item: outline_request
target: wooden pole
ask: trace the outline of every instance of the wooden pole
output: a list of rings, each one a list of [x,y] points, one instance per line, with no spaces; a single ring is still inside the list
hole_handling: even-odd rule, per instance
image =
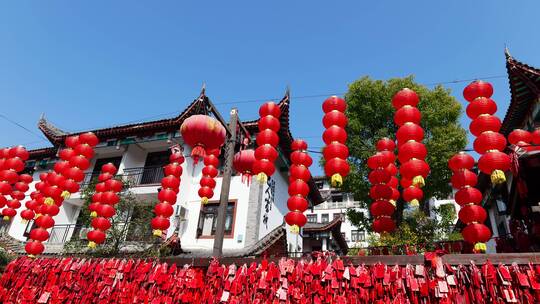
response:
[[[229,129],[231,134],[227,139],[225,153],[224,173],[222,179],[222,185],[220,195],[220,201],[217,218],[216,228],[216,232],[214,240],[213,252],[213,256],[218,258],[222,257],[223,245],[225,229],[226,213],[229,200],[229,196],[232,173],[232,169],[236,140],[236,133],[238,121],[238,116],[237,109],[233,108],[230,113]]]

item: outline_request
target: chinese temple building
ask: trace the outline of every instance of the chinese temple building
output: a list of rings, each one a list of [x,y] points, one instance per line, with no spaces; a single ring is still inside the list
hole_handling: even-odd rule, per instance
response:
[[[274,175],[262,186],[257,181],[250,184],[243,182],[240,175],[234,175],[231,182],[228,208],[226,212],[225,234],[223,256],[238,256],[285,255],[289,252],[302,252],[302,235],[292,235],[283,219],[287,211],[287,198],[289,157],[293,138],[289,128],[289,111],[290,101],[288,93],[278,104],[281,111],[279,135],[278,158]],[[188,156],[191,148],[183,142],[179,129],[184,120],[192,115],[212,113],[223,125],[227,125],[203,91],[180,115],[172,118],[91,130],[100,140],[90,167],[87,171],[83,185],[89,183],[97,177],[103,164],[112,163],[119,169],[118,173],[129,185],[138,203],[131,212],[130,219],[136,218],[141,208],[153,208],[164,175],[163,166],[168,164],[171,146],[179,145]],[[165,238],[175,235],[180,241],[182,252],[195,256],[210,256],[214,240],[221,185],[221,167],[214,195],[207,204],[202,204],[198,192],[203,163],[196,164],[190,157],[186,157],[183,167],[182,181],[172,223]],[[74,193],[61,207],[60,213],[55,217],[56,224],[50,231],[50,237],[46,244],[46,254],[61,254],[64,242],[86,238],[87,228],[80,225],[78,218],[84,203],[81,193]],[[58,158],[57,154],[67,136],[76,134],[63,131],[42,117],[37,125],[50,142],[51,147],[30,151],[30,159],[27,163],[26,171],[32,173],[35,181],[39,179],[39,174],[50,170]],[[129,219],[126,223],[125,242],[139,246],[126,246],[125,250],[142,247],[155,241],[149,223],[147,231],[130,229]],[[10,237],[25,242],[33,225],[33,220],[26,225],[21,224],[21,217],[17,214],[5,228]],[[317,205],[324,201],[312,179],[309,183],[310,190],[308,198],[311,205]],[[256,120],[241,123],[253,139],[259,131]],[[223,156],[220,156],[220,167],[223,163]],[[29,190],[34,190],[33,183]]]
[[[506,152],[510,154],[512,159],[512,168],[507,174],[507,182],[494,187],[490,183],[488,175],[480,174],[478,187],[484,193],[484,204],[488,209],[490,227],[493,233],[492,251],[501,252],[540,252],[540,151],[534,147],[528,148],[521,148],[510,144]],[[517,60],[506,50],[506,65],[511,95],[510,104],[505,115],[500,132],[506,137],[515,129],[520,129],[532,131],[540,127],[540,69],[532,67]]]

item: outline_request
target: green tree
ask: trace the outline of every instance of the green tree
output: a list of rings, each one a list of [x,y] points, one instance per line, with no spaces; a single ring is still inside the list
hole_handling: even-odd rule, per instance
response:
[[[395,138],[397,128],[393,121],[395,111],[390,103],[394,94],[405,87],[415,90],[421,99],[418,107],[422,114],[422,120],[421,124],[425,132],[425,138],[424,143],[428,151],[427,162],[431,168],[431,172],[427,178],[424,193],[425,202],[420,203],[425,214],[429,211],[427,201],[431,197],[445,198],[452,192],[449,183],[451,173],[447,166],[448,159],[466,146],[466,132],[459,124],[459,117],[462,111],[460,103],[450,94],[450,90],[439,85],[431,89],[415,82],[413,75],[405,78],[396,78],[384,81],[364,77],[350,84],[346,97],[348,105],[347,113],[349,118],[348,131],[348,145],[350,152],[351,171],[343,186],[344,190],[353,193],[356,200],[360,202],[363,207],[369,207],[370,202],[369,193],[370,184],[367,179],[369,171],[366,159],[375,153],[375,145],[378,140],[383,137]],[[355,210],[350,210],[346,213],[353,224],[368,229],[370,220]],[[399,200],[396,215],[397,221],[401,222],[404,202]]]
[[[98,256],[113,256],[118,254],[123,244],[127,241],[133,240],[145,243],[156,239],[152,237],[152,231],[150,226],[150,222],[154,215],[152,207],[156,204],[139,200],[130,189],[129,181],[124,181],[124,188],[119,194],[120,199],[119,203],[115,205],[116,211],[116,215],[111,218],[111,227],[107,232],[107,238],[105,243],[92,250],[86,250],[88,242],[85,238],[79,238],[79,231],[73,234],[72,239],[64,245],[65,252],[77,252],[86,251],[87,254]],[[91,228],[91,222],[92,218],[88,209],[89,204],[92,203],[92,196],[95,192],[95,188],[96,182],[94,181],[81,189],[81,197],[84,202],[77,220],[77,226]]]

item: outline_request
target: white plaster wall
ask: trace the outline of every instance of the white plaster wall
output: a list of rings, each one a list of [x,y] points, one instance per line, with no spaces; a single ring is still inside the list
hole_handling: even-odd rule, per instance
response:
[[[127,148],[123,155],[121,162],[119,166],[119,173],[123,173],[124,169],[135,168],[144,166],[146,160],[147,152],[135,144],[130,144]]]

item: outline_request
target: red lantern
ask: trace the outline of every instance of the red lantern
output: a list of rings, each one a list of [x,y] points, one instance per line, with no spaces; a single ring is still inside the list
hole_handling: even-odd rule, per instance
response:
[[[165,176],[172,175],[176,177],[180,178],[183,172],[182,166],[177,164],[171,163],[164,167],[164,172]]]
[[[478,205],[481,204],[482,200],[482,193],[477,189],[473,187],[466,187],[458,190],[455,195],[455,201],[461,206],[463,206],[469,204],[474,204]]]
[[[492,96],[493,92],[493,88],[491,84],[490,83],[479,80],[478,80],[471,83],[464,89],[463,94],[464,98],[468,101],[471,102],[475,99],[479,97],[484,97],[489,98]]]
[[[474,223],[476,224],[471,224],[466,226],[462,231],[462,233],[464,240],[468,242],[473,244],[480,243],[484,243],[488,241],[491,237],[491,231],[486,225],[478,223]]]
[[[480,134],[475,140],[473,146],[474,146],[474,150],[480,154],[483,154],[490,150],[497,150],[501,151],[505,149],[506,145],[506,140],[504,136],[497,132],[487,131]]]
[[[307,223],[307,219],[305,215],[302,213],[298,211],[291,211],[286,214],[285,219],[286,223],[291,226],[293,231],[303,226]]]
[[[419,102],[419,98],[415,91],[412,90],[407,88],[405,88],[396,93],[392,99],[392,103],[393,107],[397,110],[403,107],[408,105],[414,107],[416,107]]]
[[[106,235],[103,231],[99,230],[91,230],[93,231],[89,231],[87,235],[87,238],[89,241],[88,247],[91,248],[95,248],[97,244],[103,244],[105,241]]]
[[[273,116],[267,115],[268,116],[261,117],[258,122],[258,127],[260,132],[261,131],[268,129],[274,132],[279,132],[280,127],[280,123],[279,119]]]
[[[44,252],[44,246],[41,242],[37,241],[29,241],[25,246],[25,251],[32,257],[39,255]]]
[[[346,160],[338,158],[332,158],[325,163],[324,169],[326,175],[331,177],[331,183],[334,187],[342,185],[342,178],[348,175],[350,168],[348,163]]]
[[[400,146],[398,149],[398,156],[399,160],[402,164],[411,159],[414,158],[418,159],[423,160],[426,158],[427,154],[427,149],[426,149],[424,144],[414,141],[408,141]]]
[[[206,115],[194,115],[187,118],[181,125],[180,130],[183,139],[192,149],[191,155],[195,165],[200,158],[205,156],[207,150],[216,149],[220,148],[225,141],[226,131],[222,124],[218,120]]]
[[[463,206],[459,212],[458,216],[461,221],[466,224],[477,223],[484,223],[487,218],[487,213],[483,207],[476,205],[465,205],[467,206]]]
[[[411,159],[401,165],[400,172],[401,176],[405,178],[413,180],[413,185],[421,182],[413,179],[421,179],[418,177],[426,178],[429,173],[430,169],[428,165],[425,161],[418,159]]]
[[[464,170],[455,171],[451,179],[452,186],[457,189],[459,189],[468,186],[475,186],[477,183],[477,178],[476,174],[471,171],[467,169],[462,169]]]
[[[90,159],[94,156],[94,152],[93,148],[89,145],[85,144],[80,144],[76,146],[75,145],[74,152],[75,150],[75,155],[80,155],[88,159]],[[114,174],[116,173],[112,173],[110,174]]]
[[[101,172],[106,173],[110,173],[108,174],[115,175],[117,173],[117,169],[115,165],[111,163],[106,163],[108,164],[104,164],[101,169]]]
[[[91,222],[91,225],[94,229],[99,230],[105,231],[109,229],[111,227],[111,223],[107,218],[101,217],[96,217],[98,218],[94,218]]]
[[[305,166],[307,167],[311,166],[313,161],[309,154],[304,151],[293,151],[291,154],[290,158],[292,163]]]
[[[30,208],[23,210],[20,215],[25,221],[28,221],[33,219],[35,215],[34,211],[30,210]]]
[[[308,168],[304,165],[292,164],[289,171],[291,180],[293,181],[298,179],[307,182],[311,179],[311,174]]]
[[[233,160],[233,166],[236,171],[242,175],[242,182],[247,182],[248,187],[251,182],[252,173],[254,161],[256,160],[255,155],[255,151],[252,149],[248,149],[246,150],[242,150],[236,153]],[[275,149],[270,149],[274,152],[276,152]],[[262,146],[261,149],[267,146]]]
[[[323,133],[323,141],[324,141],[326,145],[328,145],[334,142],[345,143],[347,139],[347,134],[344,128],[334,125],[326,129]]]
[[[478,168],[484,173],[490,175],[493,184],[499,184],[505,182],[506,178],[504,172],[510,169],[510,158],[507,154],[497,151],[491,151],[481,156],[478,162]]]
[[[336,111],[333,111],[326,113],[323,118],[323,125],[325,128],[329,128],[334,125],[343,128],[345,128],[347,124],[348,120],[346,116],[343,112]]]
[[[417,124],[420,124],[421,118],[421,114],[419,110],[415,107],[407,105],[402,107],[396,111],[394,117],[394,121],[397,126],[401,126],[406,123],[409,122]]]
[[[80,144],[84,144],[94,147],[99,143],[99,140],[95,134],[91,132],[87,132],[79,135],[78,138]]]
[[[376,147],[377,151],[392,151],[394,150],[396,146],[394,141],[392,139],[385,137],[386,138],[381,138],[381,139],[377,141]]]
[[[385,169],[389,174],[393,176],[397,175],[398,171],[397,167],[394,165],[396,164],[390,163]]]
[[[404,123],[398,130],[396,134],[396,135],[398,142],[398,146],[410,140],[414,140],[415,141],[420,142],[423,140],[424,136],[424,132],[422,128],[417,124],[413,123]]]
[[[510,144],[516,145],[520,142],[524,142],[524,143],[528,144],[532,141],[532,137],[531,133],[525,130],[518,129],[514,129],[508,136],[508,140]],[[501,151],[504,149],[497,149]]]
[[[396,226],[395,222],[389,217],[384,216],[377,218],[374,220],[372,228],[374,232],[381,233],[388,233],[394,231],[396,227]]]
[[[410,187],[404,188],[402,195],[404,200],[410,203],[415,206],[419,204],[420,200],[422,200],[423,196],[423,192],[420,188],[412,186],[408,186]]]
[[[323,151],[323,155],[324,159],[328,159],[337,158],[345,159],[349,156],[349,152],[348,147],[341,143],[335,142],[324,147]]]
[[[306,197],[309,193],[310,189],[306,182],[302,180],[296,180],[292,182],[291,182],[288,189],[288,192],[290,196],[299,195],[303,197]]]
[[[467,107],[466,112],[469,118],[474,119],[476,118],[480,115],[485,114],[493,115],[495,114],[497,110],[497,105],[492,99],[483,97],[479,97],[470,102],[470,103]]]
[[[387,185],[383,185],[379,184],[377,185],[373,185],[370,189],[370,197],[375,200],[390,200],[392,197],[393,192],[391,187]]]
[[[154,209],[155,214],[163,217],[168,218],[172,216],[174,212],[174,208],[168,203],[163,202],[157,204]]]
[[[463,169],[472,169],[475,163],[474,158],[468,154],[464,152],[458,152],[460,153],[456,154],[450,159],[448,164],[450,169],[453,171],[457,171]]]
[[[346,112],[345,111],[347,107],[345,99],[335,96],[332,96],[328,98],[323,102],[322,106],[324,113],[328,113],[332,111]]]
[[[370,207],[370,212],[373,217],[387,216],[391,216],[394,212],[395,208],[395,206],[388,201],[384,200],[380,200],[373,202]]]
[[[377,152],[377,153],[369,157],[367,161],[368,167],[373,170],[379,168],[384,168],[388,166],[389,164],[393,162],[393,160],[386,154],[381,153],[383,152]]]
[[[473,135],[478,136],[484,132],[488,131],[499,132],[502,124],[498,117],[487,114],[482,114],[472,121],[470,125],[470,130]]]
[[[289,210],[303,212],[307,210],[308,206],[308,202],[305,198],[301,196],[295,195],[288,198],[287,205]]]
[[[368,179],[372,185],[375,184],[386,184],[390,182],[392,176],[385,170],[381,168],[377,168],[369,173],[368,178]],[[396,182],[397,184],[397,179]]]

